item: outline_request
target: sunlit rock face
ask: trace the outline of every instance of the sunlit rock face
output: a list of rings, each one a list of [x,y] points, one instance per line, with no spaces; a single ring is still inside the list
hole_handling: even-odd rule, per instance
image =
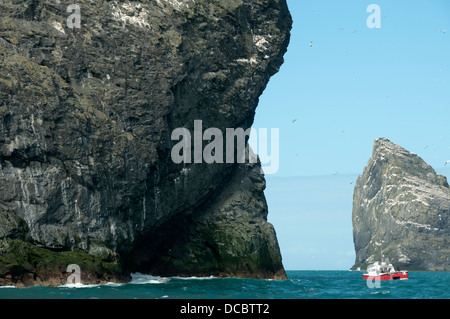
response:
[[[372,155],[363,173],[356,182],[353,203],[353,229],[356,258],[354,268],[360,267],[364,269],[369,264],[387,257],[397,267],[412,270],[450,271],[450,189],[445,177],[436,174],[433,168],[425,163],[420,157],[391,142],[386,139],[382,138],[375,141]]]
[[[175,128],[184,127],[193,131],[194,120],[202,120],[203,127],[248,129],[252,124],[258,101],[271,76],[279,70],[288,45],[292,21],[285,0],[192,0],[102,1],[80,2],[79,12],[59,0],[25,2],[3,1],[0,5],[0,206],[4,219],[11,220],[0,231],[1,241],[22,241],[37,256],[45,252],[32,250],[37,247],[56,253],[70,251],[81,252],[120,267],[109,273],[111,279],[117,271],[126,276],[127,270],[151,272],[156,275],[230,275],[263,278],[285,277],[274,228],[267,222],[267,207],[263,192],[265,184],[259,164],[175,164],[171,158],[171,133]],[[7,262],[0,269],[0,277],[19,282],[20,273],[31,273],[27,284],[44,275],[31,264],[14,272]],[[55,254],[54,271],[45,278],[55,276],[67,266]],[[100,268],[90,278],[102,277]],[[80,18],[80,29],[75,22],[77,12]]]

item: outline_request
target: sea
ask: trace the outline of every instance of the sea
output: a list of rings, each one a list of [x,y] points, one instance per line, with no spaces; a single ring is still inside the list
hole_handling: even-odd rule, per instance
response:
[[[261,300],[278,299],[450,299],[450,272],[409,272],[409,280],[382,281],[378,282],[363,280],[361,271],[317,271],[303,270],[301,271],[287,271],[288,280],[268,280],[208,277],[204,278],[159,277],[137,273],[133,274],[131,282],[122,284],[110,283],[103,285],[85,285],[81,284],[56,287],[49,287],[37,286],[25,288],[5,287],[0,287],[0,299],[185,299],[190,300],[203,299],[257,299]]]

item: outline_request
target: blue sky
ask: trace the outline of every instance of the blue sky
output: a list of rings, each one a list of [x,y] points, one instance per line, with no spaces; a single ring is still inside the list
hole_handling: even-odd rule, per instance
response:
[[[266,194],[269,206],[269,220],[275,225],[287,269],[349,269],[354,259],[351,223],[352,182],[362,171],[371,155],[373,142],[376,138],[385,137],[420,156],[440,173],[450,176],[450,167],[443,166],[450,156],[450,1],[441,0],[427,1],[365,1],[357,0],[335,1],[309,1],[287,0],[294,22],[290,45],[280,72],[273,77],[260,100],[253,128],[280,128],[280,167],[277,174],[267,176]],[[369,29],[365,23],[370,14],[366,12],[367,6],[373,3],[379,5],[381,12],[381,29]],[[320,191],[320,187],[305,188],[308,182],[305,176],[322,176],[324,184],[333,185],[327,188],[327,204],[314,190]],[[315,198],[324,211],[308,213],[314,206],[308,199]],[[336,184],[330,182],[324,176],[335,177]],[[342,256],[341,266],[336,265],[338,256]],[[316,261],[311,265],[313,253]],[[311,229],[318,230],[312,235]],[[330,209],[334,205],[340,209]]]

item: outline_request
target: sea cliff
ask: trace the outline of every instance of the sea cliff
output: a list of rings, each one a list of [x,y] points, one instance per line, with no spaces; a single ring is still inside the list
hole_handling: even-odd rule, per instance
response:
[[[203,127],[248,129],[252,125],[258,101],[271,76],[279,70],[289,42],[292,21],[285,0],[209,0],[79,1],[77,8],[63,1],[47,0],[43,1],[2,1],[0,7],[0,189],[0,284],[21,286],[66,284],[68,264],[79,264],[82,283],[102,283],[110,281],[127,281],[132,270],[159,275],[231,276],[259,278],[286,278],[274,228],[267,221],[268,208],[264,196],[265,181],[259,163],[175,163],[171,158],[171,131],[182,127],[192,131],[195,120],[202,120]]]

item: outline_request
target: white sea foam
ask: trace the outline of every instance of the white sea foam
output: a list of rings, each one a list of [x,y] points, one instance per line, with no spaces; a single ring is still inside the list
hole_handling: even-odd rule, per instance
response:
[[[118,287],[126,284],[124,283],[118,283],[112,282],[108,282],[105,284],[84,284],[80,283],[76,284],[68,284],[60,286],[58,287],[71,288],[99,288],[103,286],[114,287]]]
[[[105,286],[116,287],[122,286],[126,284],[124,283],[119,283],[109,282],[105,284]]]
[[[69,284],[58,286],[58,288],[89,288],[100,287],[101,285],[96,284],[92,284],[86,285],[81,283],[77,283],[75,284]]]
[[[374,295],[379,294],[389,294],[392,292],[388,291],[374,291],[376,292],[372,292],[370,293]]]
[[[132,280],[128,283],[131,284],[159,284],[168,282],[171,278],[148,275],[140,273],[133,273],[131,274]]]
[[[205,277],[198,277],[194,276],[188,277],[179,277],[175,276],[177,277],[171,277],[175,279],[190,280],[204,280],[217,279],[218,277],[211,276]]]

